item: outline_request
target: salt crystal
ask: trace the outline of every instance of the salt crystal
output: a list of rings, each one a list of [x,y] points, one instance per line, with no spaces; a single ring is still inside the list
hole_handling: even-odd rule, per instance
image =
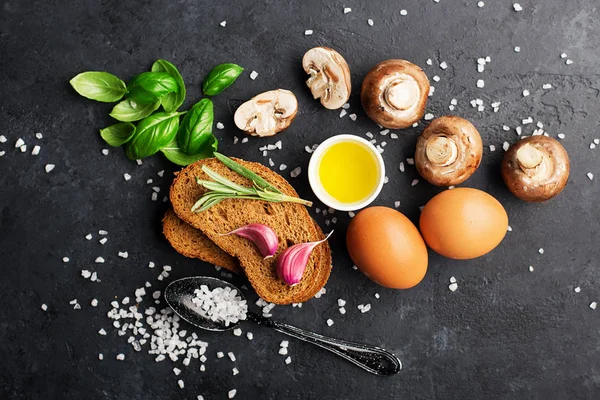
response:
[[[25,141],[24,143],[23,139],[19,138],[18,139],[15,143],[15,148],[20,148],[25,145]]]
[[[566,65],[570,65],[573,64],[573,61],[569,59],[568,58],[565,62]]]
[[[577,293],[578,293],[582,290],[581,289],[579,286],[575,288],[574,287],[574,291]]]
[[[228,392],[228,398],[231,399],[235,397],[237,391],[235,390],[237,389],[233,389]]]
[[[253,70],[250,74],[250,79],[255,80],[257,78],[258,74],[257,72]]]
[[[342,315],[346,313],[346,311],[344,307],[340,307],[339,310],[340,314],[342,314]]]
[[[223,20],[219,25],[222,27],[226,27],[227,22],[225,21],[227,20]]]
[[[239,370],[238,369],[234,367],[232,370],[232,373],[235,377],[235,375],[239,374]]]
[[[41,149],[42,148],[38,145],[35,145],[31,153],[32,155],[37,156],[39,153]]]
[[[349,117],[352,121],[356,121],[357,119],[357,115],[353,113],[349,115]]]
[[[105,259],[104,258],[100,256],[101,257],[97,257],[95,260],[95,263],[104,263],[105,261]]]
[[[519,46],[515,46],[514,49],[515,52],[519,53],[521,49],[521,47]]]
[[[395,208],[401,207],[400,206],[401,202],[399,201],[395,201],[394,204]]]
[[[99,240],[99,242],[102,246],[103,245],[109,240],[107,238],[103,238]]]
[[[400,15],[405,16],[408,14],[407,10],[403,9],[400,11]]]
[[[155,263],[151,261],[150,261],[148,265],[148,268],[153,268],[155,267]]]
[[[450,283],[456,283],[457,281],[455,277],[453,276],[451,277],[450,278]]]
[[[406,171],[405,170],[405,166],[403,162],[400,162],[399,166],[399,170],[402,172]]]
[[[287,165],[286,164],[282,164],[279,166],[279,170],[282,171],[284,171],[287,167]]]
[[[102,361],[104,358],[103,354],[101,353],[98,354],[98,359]]]
[[[91,272],[88,270],[81,270],[81,276],[86,279],[90,277],[91,276]]]
[[[45,170],[47,174],[48,173],[52,171],[55,167],[55,165],[53,164],[48,164],[45,166]]]
[[[232,362],[235,362],[236,360],[236,358],[233,352],[228,352],[228,356]]]
[[[127,173],[126,172],[123,176],[125,181],[129,181],[131,179],[131,175]]]
[[[285,348],[287,348],[289,345],[289,341],[285,340],[284,340],[280,342],[280,347]]]
[[[326,323],[327,323],[328,326],[332,326],[334,323],[335,322],[331,319],[327,319]]]
[[[518,3],[514,3],[513,6],[514,11],[519,12],[523,10],[522,6]]]
[[[62,261],[65,263],[68,263],[70,261],[69,257],[63,257]]]
[[[92,307],[97,307],[98,303],[98,300],[94,298],[95,299],[92,299],[90,304],[91,304]]]
[[[128,252],[118,252],[118,256],[122,258],[126,258],[124,259],[128,258]]]
[[[436,82],[439,82],[441,78],[439,76],[435,75],[432,79]]]
[[[544,254],[544,250],[545,249],[541,248],[538,250],[539,254]]]
[[[427,113],[426,115],[425,113],[424,120],[428,121],[434,119],[434,115],[431,113]]]
[[[41,307],[41,308],[43,311],[47,311],[48,308],[46,304],[42,304]]]
[[[237,328],[233,330],[233,335],[238,336],[238,337],[242,335],[242,330],[239,328]]]
[[[106,156],[107,155],[109,154],[109,150],[107,149],[102,149],[101,153]]]
[[[185,385],[184,386],[184,381],[180,379],[180,380],[177,381],[178,385],[181,389],[183,389]]]
[[[428,59],[426,62],[427,65],[433,65],[433,63],[431,59]]]
[[[594,177],[593,173],[589,172],[586,174],[588,178],[590,181],[594,179]]]
[[[352,10],[351,8],[347,7],[346,6],[343,10],[344,14],[350,13]]]
[[[534,267],[533,266],[529,266],[529,271],[532,272],[534,271]]]
[[[307,36],[311,35],[313,34],[313,30],[309,29],[307,30],[305,30],[304,35]]]
[[[509,143],[505,141],[503,144],[503,149],[504,151],[508,151],[509,147],[510,147]]]
[[[343,109],[340,111],[339,118],[343,118],[347,113],[348,112],[344,109]]]
[[[253,340],[253,336],[252,332],[247,332],[246,336],[248,340]]]
[[[291,358],[289,355],[285,360],[285,364],[290,364],[291,362]]]
[[[440,64],[440,68],[444,70],[447,69],[448,66],[446,62],[445,61],[441,63]]]
[[[368,19],[367,22],[369,26],[373,26],[374,25],[374,21],[372,19]]]
[[[216,128],[220,130],[224,129],[224,124],[220,122],[217,122],[216,124]]]
[[[484,7],[485,3],[483,1],[479,1],[477,4],[478,7],[480,8]]]
[[[296,167],[295,169],[290,172],[290,177],[295,178],[300,175],[301,171],[301,167]]]
[[[411,186],[413,187],[417,185],[419,182],[419,180],[417,179],[413,179],[412,183],[411,181]]]
[[[597,302],[594,301],[590,303],[589,307],[593,310],[595,310],[597,306]]]
[[[567,58],[567,54],[566,53],[562,53],[560,56],[560,58],[565,59],[563,58]]]
[[[526,89],[522,92],[523,97],[526,97],[530,95],[530,91]]]
[[[456,291],[458,287],[457,283],[451,283],[448,287],[452,292]]]
[[[216,355],[217,355],[217,358],[222,358],[224,357],[224,353],[219,351]]]
[[[7,138],[3,135],[0,135],[0,143],[5,143],[7,142]],[[16,147],[18,147],[17,145]]]
[[[542,89],[547,90],[552,88],[553,87],[552,84],[543,84]]]

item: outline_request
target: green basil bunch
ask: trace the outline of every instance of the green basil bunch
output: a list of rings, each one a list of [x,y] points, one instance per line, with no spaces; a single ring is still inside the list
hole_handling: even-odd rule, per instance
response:
[[[212,131],[214,119],[213,104],[210,99],[202,99],[188,111],[178,112],[185,100],[186,92],[184,80],[176,67],[168,61],[160,59],[152,65],[151,71],[141,73],[133,78],[128,85],[116,76],[106,72],[89,71],[76,75],[70,82],[73,88],[83,97],[102,102],[118,102],[113,108],[109,115],[120,122],[99,130],[101,137],[111,146],[118,147],[126,145],[126,155],[131,159],[141,159],[152,155],[160,151],[173,163],[184,166],[204,158],[211,157],[218,147],[218,142]],[[244,69],[236,64],[221,64],[212,69],[204,81],[203,88],[205,95],[213,96],[220,93],[232,84]],[[162,106],[163,111],[155,112]],[[180,117],[185,114],[181,122]],[[138,121],[137,126],[132,123]]]

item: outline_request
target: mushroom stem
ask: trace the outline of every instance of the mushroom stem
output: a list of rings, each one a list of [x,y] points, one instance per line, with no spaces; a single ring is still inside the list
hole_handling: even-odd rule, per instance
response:
[[[517,161],[522,170],[535,168],[542,163],[543,157],[543,153],[536,148],[528,144],[527,144],[518,149],[516,156]]]
[[[455,141],[445,136],[433,136],[427,142],[425,152],[427,157],[431,162],[440,166],[447,166],[452,164],[458,159],[458,148]]]
[[[419,95],[419,88],[416,82],[411,77],[407,76],[396,79],[385,88],[384,97],[386,103],[397,110],[406,110],[410,108],[418,101]]]

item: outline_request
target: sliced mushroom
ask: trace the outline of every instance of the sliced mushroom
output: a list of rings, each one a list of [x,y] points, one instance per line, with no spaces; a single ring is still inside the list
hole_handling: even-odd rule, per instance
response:
[[[306,52],[303,58],[302,63],[305,72],[310,75],[307,84],[311,91],[314,99],[320,99],[321,103],[325,108],[333,110],[341,107],[348,101],[351,91],[350,71],[347,63],[343,57],[336,51],[327,47],[315,47]]]
[[[432,121],[418,138],[415,155],[415,164],[420,175],[433,185],[442,186],[450,186],[462,183],[474,173],[481,163],[483,147],[481,138],[477,130],[468,120],[455,116],[443,116]]]
[[[423,117],[430,88],[429,80],[421,68],[405,60],[391,59],[379,63],[368,73],[363,82],[361,92],[361,100],[364,110],[371,119],[383,127],[394,129],[401,129],[409,127]]]
[[[555,139],[545,136],[530,136],[512,145],[505,154],[501,170],[504,181],[509,189],[516,197],[529,202],[540,202],[545,201],[559,194],[564,188],[568,180],[570,169],[570,163],[568,155],[563,146]]]
[[[271,136],[288,128],[292,121],[295,117],[298,110],[298,103],[296,98],[292,92],[284,89],[278,89],[259,94],[241,105],[236,111],[234,117],[234,122],[238,128],[253,136]]]

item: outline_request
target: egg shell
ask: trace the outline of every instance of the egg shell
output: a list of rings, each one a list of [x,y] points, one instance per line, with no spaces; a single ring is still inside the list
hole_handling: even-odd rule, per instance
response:
[[[406,289],[416,286],[425,276],[428,264],[428,257],[427,248],[424,241],[415,225],[405,216],[397,210],[385,207],[371,207],[363,210],[354,217],[349,225],[346,237],[347,248],[351,258],[359,269],[368,277],[375,282],[386,287],[398,289]]]
[[[471,188],[457,188],[451,190],[447,190],[433,197],[426,205],[422,211],[419,225],[424,239],[428,246],[441,255],[454,259],[470,259],[479,257],[491,251],[500,244],[506,234],[508,225],[508,215],[500,202],[486,192]]]

